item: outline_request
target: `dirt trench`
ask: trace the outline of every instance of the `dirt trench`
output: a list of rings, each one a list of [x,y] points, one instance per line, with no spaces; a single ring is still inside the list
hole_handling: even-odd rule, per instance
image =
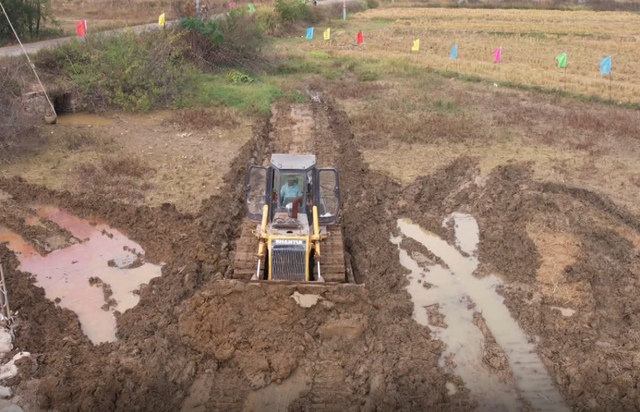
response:
[[[354,143],[347,117],[330,99],[302,107],[310,119],[308,140],[299,143],[314,150],[323,163],[339,166],[344,207],[341,218],[347,248],[358,281],[366,285],[365,292],[329,288],[320,292],[320,302],[308,309],[298,305],[290,293],[275,286],[255,287],[239,282],[217,281],[227,277],[232,269],[230,263],[243,214],[242,193],[246,164],[263,162],[287,131],[281,132],[277,113],[286,113],[291,107],[286,103],[278,103],[275,121],[266,120],[255,127],[254,139],[244,147],[226,177],[221,194],[204,201],[198,215],[182,215],[170,204],[152,208],[105,202],[95,196],[79,196],[31,185],[18,178],[0,180],[0,187],[19,205],[45,204],[58,206],[80,216],[101,218],[143,246],[148,261],[166,262],[162,275],[141,290],[140,304],[118,317],[118,342],[93,346],[85,337],[74,314],[45,299],[42,289],[34,285],[33,278],[16,270],[18,261],[4,245],[0,249],[7,271],[15,309],[20,311],[21,325],[15,347],[36,353],[35,362],[20,367],[20,374],[11,382],[17,393],[32,398],[32,409],[71,411],[250,410],[284,390],[290,398],[289,410],[470,410],[473,405],[464,389],[451,396],[444,385],[450,380],[463,389],[463,383],[437,366],[443,343],[431,339],[428,330],[411,321],[412,305],[403,287],[405,274],[397,259],[397,251],[387,240],[394,223],[394,201],[400,187],[385,176],[368,171]],[[17,216],[11,226],[21,232]],[[309,293],[302,285],[297,292]]]

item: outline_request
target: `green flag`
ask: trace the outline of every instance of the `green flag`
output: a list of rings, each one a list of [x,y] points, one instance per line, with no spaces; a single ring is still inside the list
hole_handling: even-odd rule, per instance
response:
[[[563,53],[556,56],[556,59],[558,63],[558,68],[562,68],[566,67],[567,61],[567,57],[566,53]]]
[[[251,3],[249,3],[248,6],[250,12],[255,12],[255,9],[253,4]]]

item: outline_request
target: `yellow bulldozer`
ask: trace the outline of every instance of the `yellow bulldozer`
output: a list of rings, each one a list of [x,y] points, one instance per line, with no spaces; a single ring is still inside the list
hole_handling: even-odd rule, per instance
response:
[[[340,207],[340,194],[338,172],[334,167],[318,168],[315,155],[283,154],[272,154],[269,166],[252,165],[248,168],[245,190],[245,200],[246,216],[236,248],[234,278],[244,280],[263,281],[319,283],[343,283],[351,281],[352,275],[346,275],[343,243],[341,231],[336,221]]]

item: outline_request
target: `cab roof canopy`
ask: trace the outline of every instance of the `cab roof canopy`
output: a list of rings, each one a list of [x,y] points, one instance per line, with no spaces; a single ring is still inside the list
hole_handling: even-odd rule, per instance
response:
[[[284,154],[272,154],[271,159],[271,165],[276,168],[281,169],[290,170],[305,170],[315,166],[316,162],[315,155]]]

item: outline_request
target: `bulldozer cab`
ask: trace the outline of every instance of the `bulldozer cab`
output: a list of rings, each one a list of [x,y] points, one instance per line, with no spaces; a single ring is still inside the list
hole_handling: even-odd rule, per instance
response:
[[[340,197],[338,173],[335,168],[317,168],[314,155],[273,154],[269,166],[249,165],[245,188],[245,203],[247,215],[247,224],[243,224],[243,233],[236,252],[234,276],[244,279],[251,275],[251,281],[262,281],[336,283],[343,283],[347,280],[344,257],[344,251],[340,225],[335,225],[340,208]]]
[[[287,221],[293,226],[294,220],[307,227],[311,221],[313,206],[317,206],[319,225],[327,225],[335,223],[340,207],[340,198],[338,174],[336,168],[317,168],[314,155],[273,154],[269,166],[251,165],[248,170],[245,189],[245,204],[247,215],[252,221],[261,222],[264,205],[268,205],[268,222],[286,226]]]

